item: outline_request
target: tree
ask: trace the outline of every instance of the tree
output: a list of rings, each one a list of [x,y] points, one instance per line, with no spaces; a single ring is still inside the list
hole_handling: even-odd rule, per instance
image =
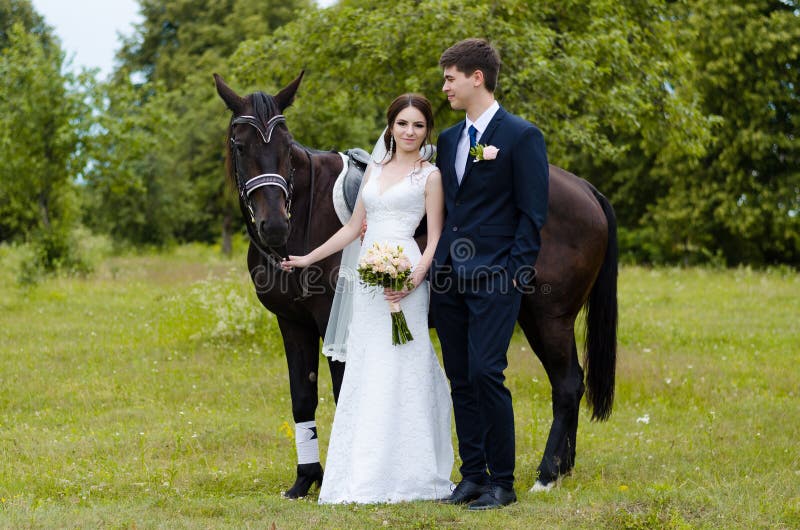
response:
[[[752,0],[721,3],[708,0],[676,3],[674,12],[684,30],[681,34],[681,44],[691,51],[695,62],[692,79],[702,99],[703,113],[717,118],[714,141],[707,154],[693,171],[677,175],[669,181],[669,192],[654,205],[646,219],[655,227],[654,236],[670,254],[697,257],[716,255],[726,263],[782,263],[800,264],[800,142],[797,119],[800,114],[800,15],[797,2],[786,0]]]
[[[56,240],[77,221],[79,209],[74,179],[81,171],[85,162],[82,143],[87,130],[88,107],[84,101],[90,86],[89,79],[61,73],[63,54],[53,41],[35,32],[28,32],[23,22],[17,22],[5,33],[6,45],[0,52],[0,76],[3,80],[0,95],[0,169],[0,240],[23,240],[37,234]],[[45,258],[48,262],[58,257],[53,255]]]
[[[134,35],[126,41],[118,54],[120,64],[111,83],[104,91],[104,134],[97,139],[97,163],[88,178],[97,216],[92,226],[108,228],[114,235],[136,243],[162,244],[171,241],[215,241],[221,228],[228,248],[236,206],[224,187],[225,126],[228,117],[215,92],[211,73],[226,70],[230,54],[247,35],[263,35],[289,20],[300,10],[313,8],[309,0],[251,2],[242,0],[181,0],[177,1],[141,0],[141,11],[144,18]]]
[[[610,142],[610,133],[648,128],[649,134],[664,130],[667,117],[652,110],[657,102],[685,120],[698,114],[692,101],[676,97],[665,87],[669,65],[677,52],[663,43],[672,41],[662,2],[562,1],[546,0],[531,8],[528,1],[400,1],[394,3],[346,0],[329,9],[311,12],[264,38],[242,43],[232,62],[236,79],[247,87],[273,90],[305,68],[307,73],[291,118],[292,130],[305,141],[321,147],[368,146],[382,128],[384,108],[393,97],[408,90],[427,94],[436,107],[437,129],[458,121],[462,115],[452,112],[440,92],[442,80],[437,58],[448,45],[468,36],[485,36],[498,48],[504,61],[497,96],[508,108],[539,125],[545,133],[551,160],[569,169],[589,152],[594,159],[616,159],[624,155],[628,146]],[[701,126],[667,139],[682,151],[703,143]],[[354,31],[352,21],[359,21]]]
[[[43,17],[34,10],[30,0],[0,0],[0,51],[9,45],[12,27],[16,24],[21,24],[25,33],[32,35],[39,41],[48,53],[57,48],[57,44],[52,34],[51,28],[47,26]]]
[[[601,0],[581,1],[541,0],[533,6],[527,1],[400,1],[395,3],[341,0],[336,6],[308,14],[263,38],[242,43],[232,61],[234,82],[249,89],[276,90],[303,69],[307,72],[295,104],[287,112],[291,130],[299,140],[319,148],[370,147],[384,125],[384,109],[394,96],[407,91],[422,92],[433,101],[438,131],[463,118],[461,113],[452,112],[441,94],[442,75],[437,58],[448,45],[466,37],[485,36],[498,48],[503,61],[497,95],[504,106],[538,125],[545,133],[550,161],[589,180],[613,200],[622,223],[622,235],[637,229],[649,206],[670,189],[663,177],[672,170],[687,171],[698,162],[710,140],[712,119],[702,114],[694,86],[687,82],[692,64],[689,55],[679,47],[675,24],[664,2],[652,0],[642,2]]]
[[[99,129],[91,141],[92,165],[87,175],[86,188],[87,196],[86,222],[95,230],[107,233],[118,243],[125,241],[138,245],[159,244],[172,240],[177,226],[187,216],[192,217],[193,204],[187,187],[174,178],[170,170],[172,159],[164,154],[174,152],[175,138],[170,132],[180,120],[175,114],[165,111],[169,107],[154,96],[151,104],[140,104],[135,89],[131,84],[116,83],[112,86],[104,86],[97,107],[101,110],[98,121]]]

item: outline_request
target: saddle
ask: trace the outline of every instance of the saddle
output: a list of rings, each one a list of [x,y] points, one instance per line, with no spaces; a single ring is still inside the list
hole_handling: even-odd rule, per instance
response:
[[[333,201],[336,213],[341,223],[346,224],[353,212],[365,171],[371,159],[371,155],[363,149],[357,148],[352,148],[343,153],[339,153],[343,160],[343,168],[334,185],[333,190]]]

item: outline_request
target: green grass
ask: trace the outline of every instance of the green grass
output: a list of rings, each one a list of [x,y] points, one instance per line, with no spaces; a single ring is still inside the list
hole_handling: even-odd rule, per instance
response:
[[[797,361],[800,348],[800,280],[794,271],[623,268],[620,277],[619,359],[615,411],[608,423],[591,423],[583,407],[575,472],[548,494],[529,493],[551,419],[549,385],[543,370],[519,334],[511,344],[508,383],[514,396],[517,422],[517,504],[500,511],[478,514],[425,502],[391,506],[317,506],[315,493],[308,500],[286,501],[279,496],[293,481],[295,458],[286,367],[275,319],[260,308],[247,278],[243,256],[228,261],[209,248],[181,247],[168,254],[119,257],[107,260],[88,278],[53,277],[31,287],[19,287],[8,247],[0,251],[0,527],[221,528],[375,528],[800,528],[800,416]],[[318,420],[323,458],[334,411],[328,369],[322,367]]]

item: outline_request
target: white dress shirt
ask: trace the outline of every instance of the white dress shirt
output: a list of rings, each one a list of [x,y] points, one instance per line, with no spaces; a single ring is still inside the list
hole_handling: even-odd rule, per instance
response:
[[[469,154],[470,146],[468,131],[470,126],[474,126],[477,131],[476,137],[479,144],[483,133],[499,108],[499,103],[495,100],[485,112],[473,123],[467,116],[465,126],[457,147],[455,162],[455,169],[459,185],[460,185],[464,175]]]

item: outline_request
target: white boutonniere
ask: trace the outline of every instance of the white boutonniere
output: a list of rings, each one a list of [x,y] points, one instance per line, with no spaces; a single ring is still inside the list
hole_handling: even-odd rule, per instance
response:
[[[471,148],[469,154],[474,157],[474,162],[478,162],[484,160],[494,160],[497,156],[499,152],[499,148],[489,145],[478,144]]]

